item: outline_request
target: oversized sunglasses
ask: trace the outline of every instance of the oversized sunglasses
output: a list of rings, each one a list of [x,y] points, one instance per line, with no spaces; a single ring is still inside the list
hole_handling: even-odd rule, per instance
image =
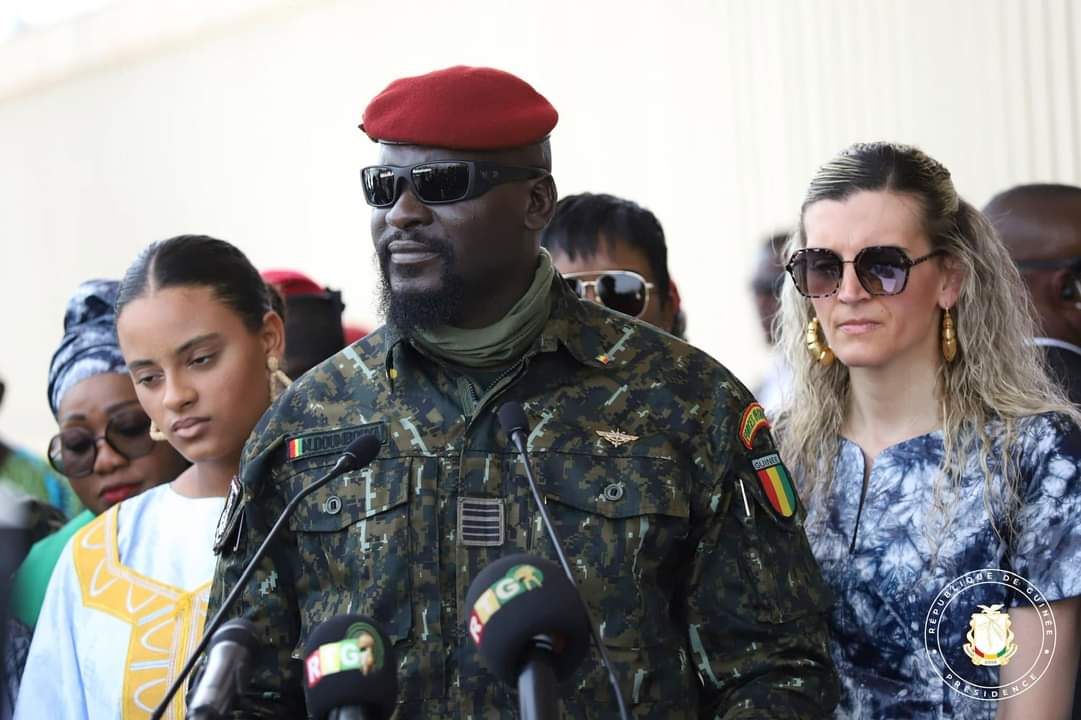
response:
[[[510,166],[492,162],[452,160],[423,163],[408,167],[385,165],[365,167],[360,171],[366,202],[373,207],[391,207],[397,202],[405,182],[409,183],[415,196],[422,202],[429,205],[453,203],[477,197],[500,184],[543,177],[549,174],[547,170],[531,167]]]
[[[890,296],[899,294],[905,289],[911,268],[944,252],[938,249],[912,260],[901,248],[889,246],[872,246],[861,249],[853,260],[846,261],[834,251],[821,248],[810,248],[802,249],[793,254],[786,267],[798,291],[806,297],[813,298],[832,296],[840,288],[845,264],[853,264],[860,285],[870,294],[876,296]]]
[[[70,428],[62,431],[51,439],[48,450],[49,463],[56,471],[70,479],[82,478],[93,474],[98,451],[98,441],[102,439],[116,452],[128,460],[133,460],[149,454],[156,444],[149,434],[151,419],[141,410],[129,410],[116,413],[108,421],[104,435],[96,437],[86,428]]]
[[[580,298],[586,298],[588,289],[592,288],[595,296],[604,306],[621,313],[637,318],[643,314],[649,301],[649,291],[655,286],[636,272],[621,270],[610,270],[599,273],[593,272],[570,273],[563,276],[570,287]],[[584,279],[590,276],[594,279]]]

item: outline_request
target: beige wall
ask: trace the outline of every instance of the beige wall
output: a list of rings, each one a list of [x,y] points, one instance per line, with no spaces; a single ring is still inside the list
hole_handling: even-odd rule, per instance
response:
[[[0,283],[5,331],[0,346],[0,373],[10,388],[0,415],[0,436],[40,448],[53,430],[44,393],[47,363],[61,332],[63,301],[76,283],[90,276],[118,276],[145,242],[185,232],[211,233],[239,244],[259,266],[293,266],[344,290],[350,318],[375,323],[372,251],[356,170],[374,158],[374,148],[355,127],[366,101],[392,78],[458,63],[495,65],[522,75],[551,100],[562,114],[552,139],[560,192],[605,191],[633,198],[656,212],[670,237],[672,271],[682,289],[692,340],[753,383],[765,356],[746,286],[757,237],[794,219],[803,187],[818,163],[852,140],[893,139],[921,145],[952,169],[961,192],[978,205],[1007,184],[1036,180],[1081,181],[1077,53],[1071,42],[1081,22],[1070,0],[794,0],[469,2],[329,2],[161,0],[120,3],[101,13],[0,48]]]

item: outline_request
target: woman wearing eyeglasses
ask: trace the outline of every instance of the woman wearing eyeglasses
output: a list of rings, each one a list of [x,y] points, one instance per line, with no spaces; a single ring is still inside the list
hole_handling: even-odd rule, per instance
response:
[[[183,236],[150,245],[128,269],[116,299],[118,336],[138,400],[150,419],[150,434],[162,445],[171,444],[192,464],[170,484],[152,490],[112,508],[76,534],[66,548],[49,589],[19,697],[15,720],[44,717],[87,720],[146,717],[156,707],[202,634],[215,558],[212,549],[216,527],[246,438],[285,380],[277,368],[285,345],[282,318],[272,310],[269,290],[243,253],[226,242],[203,236]],[[183,696],[171,702],[165,718],[184,718]]]
[[[836,599],[832,617],[833,653],[843,687],[839,718],[1069,718],[1078,659],[1081,582],[1081,437],[1077,413],[1049,380],[1030,338],[1035,328],[1018,273],[984,217],[958,196],[948,170],[916,148],[879,143],[851,146],[820,169],[807,191],[787,268],[793,282],[783,290],[781,341],[795,374],[794,399],[776,423],[783,454],[798,471],[807,508],[806,531]]]
[[[64,336],[50,363],[48,389],[50,407],[59,424],[59,431],[49,443],[48,456],[53,469],[67,478],[86,510],[67,523],[61,530],[35,544],[13,579],[11,600],[12,614],[33,630],[54,568],[67,540],[95,517],[119,501],[171,480],[186,466],[182,458],[167,444],[156,443],[148,436],[150,420],[140,406],[117,341],[113,306],[119,283],[111,280],[93,280],[82,283],[67,303],[64,321]]]

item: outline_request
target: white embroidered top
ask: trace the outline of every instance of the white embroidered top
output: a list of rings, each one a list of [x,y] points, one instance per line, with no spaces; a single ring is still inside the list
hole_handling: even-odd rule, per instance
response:
[[[76,534],[65,548],[53,572],[29,654],[16,707],[15,720],[34,720],[45,717],[61,720],[134,720],[149,717],[202,635],[215,559],[211,549],[215,529],[225,498],[186,498],[165,484],[112,507]],[[185,716],[180,692],[164,718],[180,720]]]

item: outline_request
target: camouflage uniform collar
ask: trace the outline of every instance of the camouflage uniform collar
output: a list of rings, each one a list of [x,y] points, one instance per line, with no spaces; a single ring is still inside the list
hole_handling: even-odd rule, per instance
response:
[[[539,336],[525,353],[524,358],[540,353],[555,352],[561,345],[580,363],[587,366],[600,368],[608,366],[604,349],[611,344],[605,342],[610,334],[618,340],[619,332],[604,332],[609,322],[605,322],[597,315],[616,315],[578,297],[569,287],[558,272],[553,279],[551,291],[553,295],[550,315]],[[434,362],[439,362],[414,344],[394,326],[388,323],[383,327],[385,354],[383,361],[386,376],[393,386],[396,376],[394,368],[396,355],[405,344]]]
[[[622,334],[612,326],[611,320],[618,316],[596,304],[578,297],[558,273],[553,282],[553,303],[550,317],[541,334],[542,352],[547,342],[549,351],[555,350],[557,345],[562,345],[581,364],[602,369],[608,365],[604,350]]]

